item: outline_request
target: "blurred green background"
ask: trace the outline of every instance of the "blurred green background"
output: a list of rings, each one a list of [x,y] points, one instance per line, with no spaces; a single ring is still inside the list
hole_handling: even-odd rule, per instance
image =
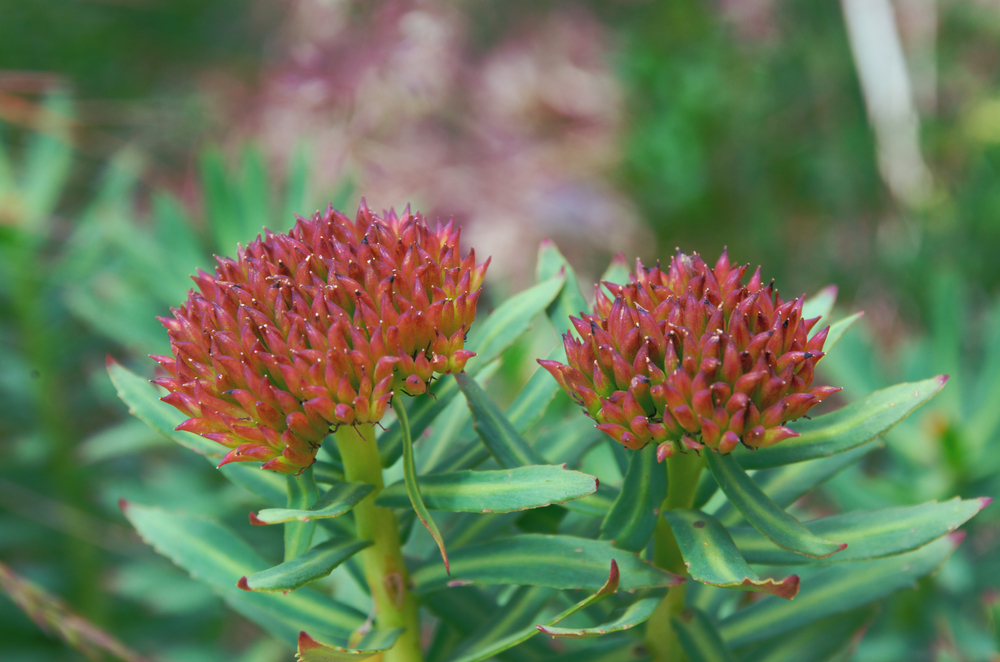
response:
[[[106,353],[151,376],[147,354],[166,351],[166,338],[154,316],[183,301],[188,275],[267,227],[279,232],[328,201],[353,209],[363,193],[373,208],[406,205],[463,223],[465,244],[493,257],[486,292],[494,302],[528,284],[539,239],[550,236],[591,283],[618,250],[650,262],[682,249],[759,265],[788,297],[837,283],[842,311],[865,310],[862,326],[842,342],[839,370],[825,377],[852,399],[893,383],[945,373],[953,376],[942,396],[890,435],[885,451],[825,487],[831,508],[853,506],[860,483],[885,506],[948,497],[1000,496],[1000,79],[1000,4],[989,0],[774,0],[551,2],[519,0],[352,2],[345,0],[164,2],[139,0],[5,2],[0,2],[0,444],[0,559],[136,650],[161,660],[284,660],[291,656],[225,607],[219,599],[140,543],[116,508],[121,497],[244,521],[249,504],[202,462],[128,417],[103,369]],[[1000,519],[992,508],[973,521],[964,545],[939,574],[890,602],[854,654],[854,660],[997,660],[1000,647]],[[33,625],[6,597],[0,597],[0,659],[14,661],[83,659]],[[508,381],[525,377],[537,347],[524,347],[524,364],[504,366]]]

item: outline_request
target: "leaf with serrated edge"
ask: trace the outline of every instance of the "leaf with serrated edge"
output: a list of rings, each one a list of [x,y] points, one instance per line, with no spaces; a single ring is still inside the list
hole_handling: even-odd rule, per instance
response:
[[[918,382],[899,384],[876,392],[836,411],[810,420],[802,420],[790,425],[801,436],[785,440],[773,446],[754,450],[739,447],[734,454],[745,469],[762,469],[829,456],[855,448],[880,437],[940,392],[947,380],[947,376],[942,375]]]
[[[298,642],[296,660],[300,662],[332,662],[342,660],[363,660],[379,654],[391,648],[402,632],[402,627],[390,630],[373,630],[367,633],[359,643],[357,650],[324,644],[314,639],[305,632],[300,632]]]
[[[678,640],[691,662],[733,662],[733,658],[721,637],[719,632],[708,617],[700,610],[692,608],[684,611],[681,615],[671,617],[671,625],[678,636]]]
[[[348,512],[375,489],[372,485],[351,482],[335,484],[320,497],[312,508],[304,509],[270,508],[262,510],[255,515],[251,513],[250,520],[253,525],[267,525],[297,520],[304,521],[336,517]]]
[[[430,534],[439,548],[446,572],[449,572],[449,562],[443,538],[421,497],[415,463],[412,437],[411,439],[409,424],[404,404],[401,395],[395,395],[393,399],[393,408],[400,424],[403,443],[403,463],[405,486],[411,504],[417,516]]]
[[[833,563],[874,559],[915,550],[952,531],[990,504],[991,499],[987,497],[965,500],[956,498],[943,503],[933,502],[912,506],[853,512],[805,522],[806,528],[818,535],[845,541],[849,547],[844,551],[820,562]],[[817,562],[776,548],[749,526],[730,529],[733,539],[749,563],[769,565],[788,565]]]
[[[562,535],[524,534],[513,537],[472,545],[453,551],[450,558],[452,571],[451,581],[438,563],[429,563],[417,569],[412,576],[416,592],[427,592],[442,589],[449,585],[474,584],[507,584],[549,586],[553,588],[594,590],[602,585],[609,562],[614,559],[622,571],[622,590],[631,591],[644,588],[661,588],[681,583],[683,579],[641,559],[634,553],[616,548],[609,542]]]
[[[864,311],[860,311],[831,325],[824,346],[824,350],[827,354],[833,348],[845,333],[864,315]]]
[[[656,461],[656,444],[648,444],[647,448],[629,453],[629,464],[620,493],[601,525],[600,538],[613,541],[616,547],[638,552],[645,548],[656,526],[658,510],[667,494],[667,478],[665,466]]]
[[[631,604],[617,617],[607,622],[588,628],[563,628],[546,625],[538,625],[538,630],[555,638],[572,638],[576,639],[597,637],[630,629],[648,620],[662,600],[662,595],[642,598]]]
[[[564,465],[533,465],[511,469],[475,471],[470,470],[443,474],[433,474],[419,477],[420,494],[428,509],[455,512],[497,513],[517,511],[562,503],[591,494],[596,491],[598,482],[595,477],[576,471],[566,469]],[[376,505],[388,508],[407,507],[410,503],[403,483],[397,483],[384,489],[376,498]]]
[[[700,511],[684,509],[667,510],[661,515],[669,522],[687,568],[693,579],[712,586],[767,593],[788,599],[794,598],[799,588],[799,576],[793,575],[779,581],[769,579],[761,580],[748,564],[725,528],[714,518]]]
[[[186,448],[202,455],[218,459],[224,455],[225,449],[220,444],[189,432],[175,430],[176,426],[185,420],[184,415],[169,404],[160,401],[161,389],[127,369],[109,356],[107,360],[107,370],[120,398],[129,408],[129,412],[144,422],[159,433]]]
[[[333,538],[317,545],[291,560],[241,579],[237,584],[240,589],[251,591],[276,592],[291,591],[320,578],[328,576],[335,568],[359,551],[371,545],[371,542],[348,538]]]
[[[707,464],[723,492],[751,524],[779,547],[814,558],[824,558],[843,550],[847,545],[826,540],[814,535],[797,520],[779,507],[759,488],[730,454],[723,455],[706,449],[705,455]]]
[[[913,586],[916,580],[933,571],[952,553],[964,536],[959,531],[913,552],[877,560],[830,566],[813,575],[803,585],[795,601],[789,602],[768,596],[722,620],[719,627],[720,633],[729,646],[734,648],[790,632],[819,619],[852,610],[887,596],[899,590]]]

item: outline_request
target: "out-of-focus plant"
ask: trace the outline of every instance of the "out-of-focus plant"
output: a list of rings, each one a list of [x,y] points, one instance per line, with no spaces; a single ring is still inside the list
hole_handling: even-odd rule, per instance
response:
[[[989,502],[981,499],[847,512],[800,523],[804,515],[830,515],[825,503],[786,512],[802,496],[878,447],[877,439],[942,390],[944,376],[895,385],[812,420],[792,422],[836,389],[811,386],[814,365],[857,319],[856,315],[811,334],[832,305],[832,293],[786,302],[756,274],[744,287],[744,269],[722,260],[711,270],[698,257],[677,256],[666,271],[611,267],[593,313],[570,320],[589,308],[571,267],[550,242],[540,248],[537,285],[499,304],[488,317],[454,335],[459,300],[452,291],[464,271],[439,264],[456,258],[457,238],[424,245],[418,219],[372,216],[363,206],[355,222],[331,211],[300,222],[290,236],[269,235],[197,279],[200,291],[169,321],[173,357],[157,359],[168,369],[166,405],[156,388],[118,364],[109,364],[112,380],[132,412],[162,434],[220,464],[221,474],[270,506],[250,515],[250,524],[285,524],[267,543],[248,524],[239,532],[208,516],[209,503],[184,513],[129,501],[123,511],[147,542],[224,597],[228,604],[290,645],[307,661],[376,656],[391,660],[582,659],[826,660],[840,653],[873,617],[869,606],[931,572],[951,555],[962,536],[949,534]],[[559,380],[539,370],[502,410],[482,388],[512,345],[543,312],[566,342],[543,363]],[[376,431],[375,383],[386,384],[396,420]],[[461,373],[427,384],[433,373],[454,370],[446,353],[462,346],[476,354]],[[560,394],[560,384],[584,405],[599,429]],[[265,461],[287,477],[234,460]],[[418,621],[418,604],[435,618]],[[772,594],[752,601],[744,591]],[[576,640],[604,637],[597,645]]]

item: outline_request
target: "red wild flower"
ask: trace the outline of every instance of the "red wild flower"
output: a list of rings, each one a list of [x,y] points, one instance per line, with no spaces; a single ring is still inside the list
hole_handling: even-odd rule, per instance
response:
[[[363,201],[354,221],[331,208],[308,219],[299,218],[289,234],[266,233],[237,252],[237,259],[218,258],[214,277],[200,270],[185,305],[172,310],[173,318],[159,318],[168,329],[173,356],[152,356],[170,375],[153,381],[171,391],[163,399],[190,417],[177,428],[196,433],[231,448],[220,464],[237,461],[262,461],[264,468],[295,475],[312,464],[322,439],[336,426],[378,423],[395,389],[411,395],[424,393],[433,374],[460,372],[473,353],[463,348],[465,335],[474,319],[481,285],[489,260],[477,266],[473,250],[463,259],[459,253],[459,233],[450,222],[431,231],[420,214],[372,214]]]
[[[596,314],[571,319],[580,339],[568,332],[563,336],[568,366],[554,361],[538,361],[597,422],[597,427],[631,450],[656,442],[660,461],[679,450],[707,448],[729,454],[740,442],[752,448],[767,446],[798,434],[783,424],[802,416],[839,388],[812,385],[815,364],[820,358],[829,327],[809,337],[819,318],[802,320],[803,297],[784,302],[772,284],[763,287],[759,267],[745,286],[742,282],[748,267],[732,267],[724,250],[713,270],[696,254],[691,257],[678,252],[667,269],[645,268],[639,260],[628,285],[603,284],[615,298],[609,298],[598,285]]]

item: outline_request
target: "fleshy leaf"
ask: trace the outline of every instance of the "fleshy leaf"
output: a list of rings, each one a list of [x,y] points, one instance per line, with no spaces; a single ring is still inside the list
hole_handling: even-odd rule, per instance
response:
[[[623,285],[629,283],[631,274],[628,264],[623,253],[618,253],[613,258],[609,265],[601,277],[600,282],[609,282],[614,284]]]
[[[680,643],[690,662],[734,662],[734,659],[727,648],[719,632],[711,621],[704,613],[697,609],[689,609],[671,619],[671,624],[677,635]]]
[[[417,516],[435,541],[440,551],[446,572],[449,572],[449,562],[443,538],[421,497],[416,470],[413,447],[413,441],[410,434],[409,424],[404,404],[401,395],[396,395],[393,399],[393,408],[399,421],[403,443],[403,464],[405,488],[412,506]]]
[[[706,450],[705,455],[707,464],[723,492],[753,526],[779,547],[814,558],[824,558],[844,549],[847,545],[826,540],[813,534],[798,521],[779,507],[759,488],[730,454],[724,455]]]
[[[565,283],[556,298],[547,308],[547,314],[559,335],[571,329],[570,315],[578,317],[583,312],[588,311],[590,307],[580,288],[578,278],[573,268],[551,240],[545,239],[539,245],[536,273],[537,279],[541,282],[557,275],[562,270],[565,275]],[[565,361],[565,352],[560,347],[558,351],[562,352],[562,358],[556,360]]]
[[[857,644],[859,631],[865,629],[877,613],[877,607],[871,606],[822,620],[762,643],[754,653],[744,659],[744,662],[829,662],[833,657]]]
[[[311,467],[304,470],[300,476],[286,476],[287,490],[287,510],[298,511],[306,510],[318,500],[318,491]],[[284,561],[290,561],[309,549],[316,526],[314,518],[308,518],[301,520],[289,520],[284,523]]]
[[[291,560],[241,579],[236,586],[249,591],[276,592],[285,592],[294,590],[317,579],[327,576],[338,566],[359,551],[371,545],[370,541],[364,541],[351,538],[333,538],[322,543],[295,557]]]
[[[680,583],[684,580],[639,558],[636,554],[616,548],[609,542],[562,535],[524,534],[513,537],[472,545],[453,551],[451,558],[452,575],[450,580],[439,564],[431,563],[417,569],[412,576],[417,592],[427,592],[442,589],[449,585],[474,584],[507,584],[548,586],[553,588],[595,590],[603,584],[607,567],[613,559],[621,569],[622,590],[631,591],[639,589],[668,587]]]
[[[324,644],[314,639],[305,632],[300,632],[298,642],[296,660],[300,662],[333,662],[343,660],[363,660],[379,654],[391,648],[403,631],[402,627],[390,630],[370,630],[359,643],[357,648],[353,649]]]
[[[466,655],[493,648],[497,643],[510,641],[512,637],[516,639],[530,631],[537,619],[538,615],[558,592],[554,589],[535,586],[519,586],[502,607],[493,604],[496,611],[487,615],[478,622],[471,633],[462,639],[460,646],[448,658],[460,658]],[[538,640],[539,645],[544,647],[544,642]]]
[[[443,474],[435,474],[419,477],[420,493],[428,509],[455,512],[499,513],[538,508],[583,497],[597,491],[598,480],[593,476],[554,465],[534,465],[511,469],[479,471],[470,470]],[[384,489],[376,498],[376,505],[388,508],[406,507],[409,503],[404,484],[397,483]]]
[[[455,379],[464,394],[472,412],[474,428],[488,449],[503,468],[514,468],[529,465],[543,465],[547,462],[538,452],[525,441],[496,405],[474,380],[464,373],[455,374]]]
[[[601,525],[600,539],[612,540],[616,547],[638,552],[645,548],[655,528],[659,509],[667,493],[667,478],[665,466],[656,461],[656,446],[650,443],[644,450],[632,451],[629,455],[629,464],[620,493]]]
[[[349,511],[373,491],[375,487],[367,483],[336,483],[320,497],[312,508],[303,509],[274,508],[261,510],[257,515],[251,514],[251,522],[256,525],[267,525],[297,520],[304,521],[337,517]]]
[[[641,598],[629,605],[615,618],[599,625],[587,628],[562,628],[554,626],[542,625],[537,626],[538,630],[555,638],[593,638],[630,629],[647,621],[662,601],[662,594]]]
[[[959,534],[951,534],[916,551],[878,560],[831,566],[813,575],[803,585],[796,599],[791,602],[768,596],[722,620],[718,629],[726,643],[734,648],[789,632],[823,618],[855,609],[905,588],[913,586],[915,581],[933,571],[954,551],[963,536]]]
[[[817,535],[846,541],[847,550],[830,558],[826,562],[839,562],[868,560],[908,552],[919,548],[954,530],[992,502],[989,498],[963,500],[956,498],[943,503],[930,502],[921,505],[854,512],[824,518],[804,523],[807,528]],[[751,527],[739,527],[729,531],[748,562],[767,565],[789,565],[814,562],[776,548]]]
[[[712,586],[767,593],[788,599],[794,598],[799,588],[799,576],[792,575],[780,581],[769,579],[761,580],[751,568],[723,526],[714,518],[700,511],[684,509],[667,510],[662,515],[669,523],[682,554],[686,566],[693,579]]]
[[[939,376],[924,381],[899,384],[876,392],[837,411],[809,420],[802,420],[789,426],[801,433],[799,437],[784,440],[776,445],[751,451],[741,447],[734,454],[745,469],[761,469],[829,456],[855,448],[880,437],[940,392],[947,380],[947,376]]]

